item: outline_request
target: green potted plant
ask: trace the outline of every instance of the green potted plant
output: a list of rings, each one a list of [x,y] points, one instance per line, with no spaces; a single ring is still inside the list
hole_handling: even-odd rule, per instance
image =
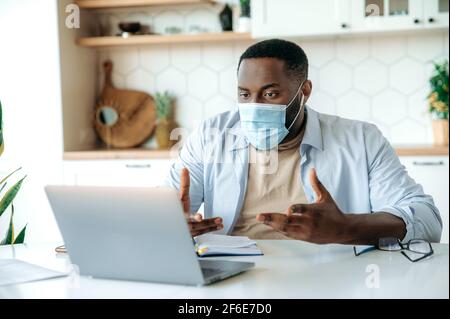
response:
[[[251,30],[251,4],[250,0],[240,0],[240,14],[238,30],[240,32],[250,32]]]
[[[13,220],[14,218],[14,206],[13,202],[20,189],[25,177],[21,179],[3,193],[7,186],[7,180],[22,168],[19,168],[0,180],[0,219],[7,211],[10,207],[10,215],[8,227],[6,231],[5,235],[1,235],[3,232],[0,228],[0,235],[3,238],[0,242],[0,245],[20,244],[24,243],[26,231],[26,226],[16,235],[15,233]],[[3,130],[2,113],[2,106],[0,101],[0,156],[3,154],[4,148]]]
[[[429,111],[432,116],[432,123],[434,138],[434,144],[442,146],[449,146],[449,70],[449,64],[447,60],[442,63],[435,63],[433,75],[430,79],[431,92],[428,97],[429,107]]]
[[[168,149],[172,144],[170,138],[170,134],[173,127],[173,106],[174,98],[167,91],[162,93],[156,93],[155,99],[157,114],[157,118],[156,137],[159,148],[164,149]]]

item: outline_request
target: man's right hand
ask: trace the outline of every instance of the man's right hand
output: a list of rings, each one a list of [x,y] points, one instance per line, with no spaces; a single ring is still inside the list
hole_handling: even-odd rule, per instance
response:
[[[206,233],[223,229],[222,218],[218,217],[209,219],[203,219],[202,215],[198,213],[192,216],[190,214],[190,198],[189,194],[190,184],[190,178],[188,169],[183,168],[181,172],[180,181],[180,186],[179,195],[182,202],[183,208],[188,224],[190,232],[192,237],[198,236]]]

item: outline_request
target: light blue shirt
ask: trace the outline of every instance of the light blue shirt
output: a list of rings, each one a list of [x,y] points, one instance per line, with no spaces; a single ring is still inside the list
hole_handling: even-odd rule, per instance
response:
[[[301,184],[310,203],[314,202],[314,193],[309,181],[308,171],[315,167],[319,178],[344,213],[359,213],[386,212],[402,218],[406,225],[407,233],[403,241],[419,238],[439,243],[442,230],[442,220],[431,196],[424,194],[422,187],[409,177],[405,169],[401,164],[394,150],[375,125],[371,124],[318,113],[307,107],[307,123],[304,136],[299,150],[301,157]],[[179,159],[171,169],[166,185],[179,189],[180,172],[183,167],[188,168],[190,173],[190,183],[191,212],[197,212],[203,202],[205,218],[222,217],[224,226],[222,233],[231,233],[238,219],[244,202],[247,185],[249,161],[249,144],[240,127],[239,112],[231,111],[216,116],[204,122],[186,141],[180,153]],[[286,203],[287,207],[295,203]]]

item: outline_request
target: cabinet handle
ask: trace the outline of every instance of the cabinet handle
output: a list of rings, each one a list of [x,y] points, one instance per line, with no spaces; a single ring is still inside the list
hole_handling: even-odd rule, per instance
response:
[[[431,16],[428,20],[429,23],[434,23],[437,21],[432,17]]]
[[[421,162],[415,161],[414,160],[413,165],[418,166],[443,166],[446,164],[442,161],[436,162]]]
[[[421,20],[417,18],[414,19],[414,24],[420,24]]]
[[[133,169],[142,169],[151,168],[151,164],[126,164],[126,168]]]
[[[342,29],[347,29],[348,28],[348,24],[346,23],[342,23],[341,26]]]

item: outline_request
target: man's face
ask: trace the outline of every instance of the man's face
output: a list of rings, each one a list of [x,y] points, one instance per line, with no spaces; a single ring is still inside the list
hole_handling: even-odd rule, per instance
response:
[[[300,83],[287,73],[285,67],[285,62],[274,58],[256,58],[252,59],[244,59],[240,66],[238,74],[238,103],[254,103],[277,104],[286,105],[291,102],[296,95],[298,91]],[[292,122],[298,112],[300,106],[301,92],[294,101],[292,105],[287,111],[286,119],[287,123]],[[303,87],[302,91],[305,96],[305,103],[311,92],[311,81],[306,81]]]

